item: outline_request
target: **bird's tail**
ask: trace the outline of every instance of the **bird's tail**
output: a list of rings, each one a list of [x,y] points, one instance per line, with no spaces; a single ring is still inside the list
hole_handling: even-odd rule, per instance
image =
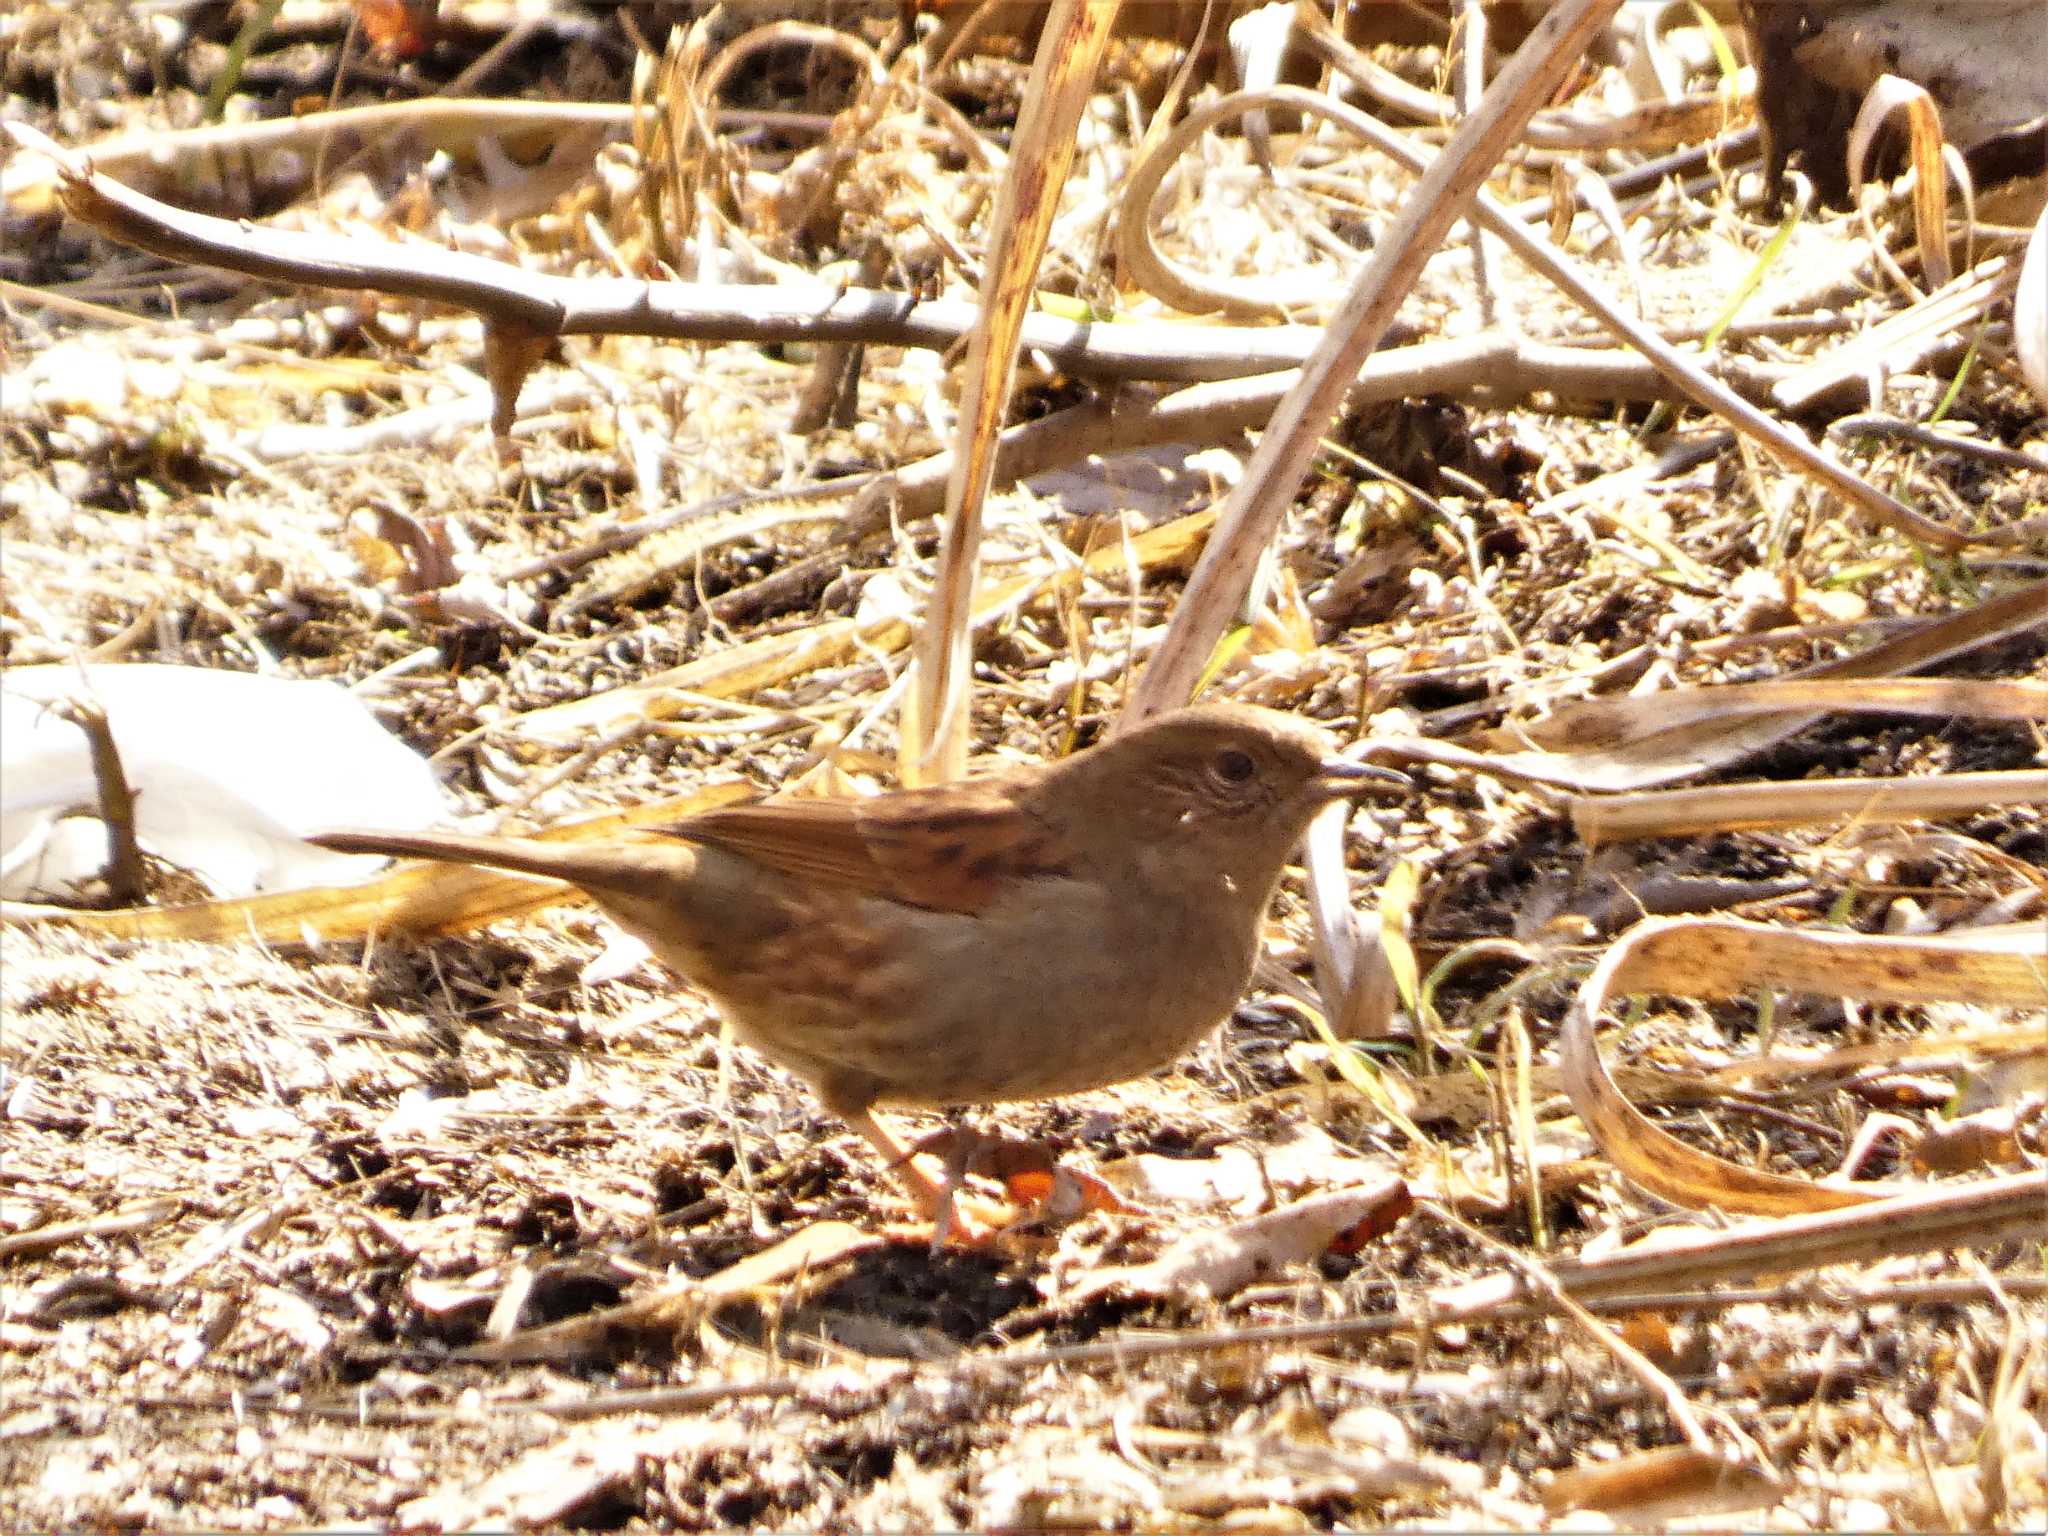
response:
[[[645,853],[636,860],[619,846],[590,842],[555,843],[530,839],[497,838],[450,833],[412,833],[381,831],[341,831],[310,836],[308,842],[335,852],[472,864],[566,881],[592,889],[603,889],[619,884],[637,885],[645,880]]]

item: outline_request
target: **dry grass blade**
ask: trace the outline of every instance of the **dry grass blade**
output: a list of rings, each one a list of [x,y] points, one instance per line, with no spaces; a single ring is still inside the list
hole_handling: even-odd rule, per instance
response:
[[[2048,207],[2044,207],[2029,237],[2018,282],[2013,319],[2015,353],[2023,375],[2043,407],[2048,409]]]
[[[1912,201],[1922,270],[1930,287],[1941,287],[1952,275],[1946,215],[1943,136],[1938,107],[1925,87],[1887,73],[1872,84],[1858,113],[1848,142],[1847,159],[1852,196],[1861,191],[1870,151],[1879,128],[1894,110],[1904,110],[1907,122],[1913,180]],[[1884,242],[1872,228],[1871,249],[1884,254]]]
[[[1802,411],[1835,391],[1877,376],[1893,375],[1912,369],[2003,300],[2014,297],[2019,288],[2018,264],[2008,256],[1992,256],[1812,361],[1772,390],[1776,402],[1788,411]]]
[[[1900,1193],[1838,1209],[1794,1212],[1720,1228],[1679,1232],[1596,1258],[1558,1261],[1552,1269],[1560,1284],[1581,1299],[1622,1296],[1676,1284],[1700,1286],[1951,1248],[2023,1241],[2048,1233],[2048,1171],[2031,1171]],[[1501,1304],[1519,1290],[1512,1277],[1496,1276],[1441,1291],[1434,1298],[1452,1315],[1470,1316]]]
[[[1590,791],[1617,791],[1650,787],[1735,763],[1791,736],[1817,718],[1810,710],[1748,715],[1735,721],[1690,718],[1720,690],[1701,688],[1671,707],[1654,695],[1638,702],[1603,701],[1562,710],[1551,725],[1524,732],[1493,731],[1473,743],[1498,749],[1488,759],[1502,769],[1548,783]],[[1754,703],[1823,697],[1803,691],[1830,684],[1916,671],[1977,648],[2025,633],[2048,622],[2048,583],[2036,583],[1885,640],[1849,657],[1812,667],[1795,678],[1772,684],[1742,685],[1725,691],[1740,699],[1751,688],[1789,691],[1747,694]],[[1984,699],[1999,713],[2030,719],[2039,707],[2040,685],[1996,682],[1983,685],[1959,684],[1963,696]],[[1530,738],[1578,741],[1585,735],[1598,742],[1565,751],[1510,750]],[[1936,681],[1922,690],[1947,698],[1950,684]],[[1914,697],[1914,684],[1883,697],[1902,701]],[[1675,709],[1682,723],[1662,725],[1663,712]]]
[[[1236,281],[1195,273],[1157,248],[1152,229],[1154,210],[1167,177],[1189,148],[1210,129],[1234,118],[1262,114],[1271,102],[1297,106],[1317,102],[1311,113],[1335,119],[1335,112],[1321,110],[1322,98],[1270,88],[1242,91],[1204,103],[1156,141],[1143,146],[1123,191],[1123,214],[1118,227],[1118,256],[1125,277],[1141,290],[1190,315],[1220,312],[1236,316],[1296,316],[1329,304],[1342,295],[1325,292],[1305,292],[1298,276]]]
[[[684,260],[679,235],[698,226],[701,198],[737,172],[730,151],[714,130],[707,111],[711,97],[704,80],[710,33],[705,18],[693,24],[672,29],[657,71],[650,68],[651,60],[642,54],[636,69],[636,108],[649,93],[643,87],[648,75],[653,74],[652,101],[634,115],[635,146],[648,168],[639,190],[653,249],[669,270],[682,270]]]
[[[965,771],[970,720],[970,631],[978,570],[983,506],[994,473],[996,445],[1014,381],[1018,340],[1035,289],[1044,246],[1073,155],[1076,128],[1095,82],[1097,66],[1118,11],[1116,0],[1054,0],[1043,31],[997,201],[984,267],[980,320],[969,339],[958,441],[948,488],[944,533],[932,597],[920,636],[913,680],[905,698],[900,763],[906,787],[956,778]]]
[[[1400,997],[1377,922],[1362,923],[1353,905],[1344,858],[1343,835],[1350,807],[1333,805],[1318,816],[1305,841],[1309,898],[1312,906],[1316,984],[1331,1033],[1337,1039],[1381,1039],[1391,1032],[1392,1015]]]
[[[1711,725],[1780,711],[1867,712],[2048,722],[2048,684],[2016,680],[1930,679],[1863,680],[1847,675],[1757,683],[1674,689],[1658,693],[1571,703],[1518,733],[1541,745],[1563,751],[1638,741],[1653,734],[1695,725]]]
[[[1955,553],[1975,542],[2004,542],[2029,535],[2025,527],[1963,534],[1930,519],[1856,476],[1841,461],[1817,449],[1804,435],[1773,420],[1701,368],[1696,359],[1674,347],[1615,302],[1601,286],[1492,197],[1480,191],[1475,197],[1474,218],[1522,259],[1582,305],[1608,329],[1648,358],[1685,398],[1718,415],[1793,468],[1813,478],[1874,519],[1936,549]],[[1427,153],[1348,106],[1284,85],[1269,92],[1272,99],[1342,123],[1401,165],[1417,171],[1432,163]],[[1988,288],[1980,303],[1988,304],[1998,290]],[[1835,376],[1826,387],[1843,382]]]
[[[1248,588],[1260,558],[1307,471],[1310,460],[1358,370],[1384,333],[1404,297],[1453,224],[1470,206],[1486,175],[1618,7],[1618,0],[1566,0],[1548,13],[1422,178],[1331,324],[1324,342],[1303,370],[1302,380],[1277,410],[1240,482],[1219,515],[1219,528],[1191,577],[1160,649],[1142,676],[1125,718],[1130,723],[1184,703]]]
[[[1826,1049],[1789,1049],[1780,1044],[1770,1057],[1753,1057],[1723,1065],[1709,1075],[1710,1082],[1765,1085],[1802,1079],[1819,1079],[1889,1068],[1909,1070],[1916,1064],[1954,1060],[1984,1063],[2048,1054],[2048,1040],[2037,1023],[1929,1031],[1905,1040],[1875,1041]],[[1958,943],[2002,942],[2016,931],[1968,929],[1950,935]]]
[[[892,618],[864,622],[856,618],[817,623],[786,633],[765,635],[632,684],[514,718],[506,727],[539,739],[580,740],[586,731],[607,729],[634,718],[665,719],[687,707],[689,694],[732,700],[862,655],[877,659],[902,650],[912,639],[908,622]],[[1186,561],[1213,526],[1214,514],[1204,510],[1145,531],[1122,546],[1100,549],[1076,564],[1041,568],[986,584],[973,605],[972,620],[980,625],[1090,579],[1122,579],[1128,558],[1141,571]]]
[[[1742,784],[1604,797],[1577,797],[1568,804],[1576,832],[1589,846],[1633,839],[1690,835],[1704,832],[1787,828],[1849,818],[1861,823],[1906,821],[1970,815],[2008,806],[2048,805],[2048,771],[2015,771],[1882,779],[1871,778]]]
[[[1602,1150],[1630,1180],[1658,1197],[1688,1208],[1713,1208],[1759,1215],[1781,1215],[1865,1204],[1887,1192],[1875,1186],[1825,1185],[1744,1167],[1696,1150],[1653,1124],[1623,1097],[1600,1059],[1593,1033],[1600,1015],[1615,999],[1633,992],[1661,992],[1698,998],[1730,998],[1760,987],[1781,987],[1889,1002],[1950,1002],[2038,1010],[2048,1008],[2048,926],[1987,945],[1786,930],[1727,919],[1647,920],[1620,938],[1578,992],[1559,1042],[1567,1089],[1575,1107]]]

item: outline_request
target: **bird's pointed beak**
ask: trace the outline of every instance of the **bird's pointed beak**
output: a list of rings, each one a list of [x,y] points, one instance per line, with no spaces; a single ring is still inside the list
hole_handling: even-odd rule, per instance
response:
[[[1324,759],[1312,785],[1321,796],[1332,800],[1381,793],[1403,793],[1413,788],[1412,781],[1404,774],[1394,770],[1345,758],[1332,756]]]

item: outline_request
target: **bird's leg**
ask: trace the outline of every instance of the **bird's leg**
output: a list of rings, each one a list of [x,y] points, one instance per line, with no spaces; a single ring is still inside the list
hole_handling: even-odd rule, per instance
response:
[[[847,1122],[880,1156],[887,1170],[904,1190],[922,1215],[935,1218],[944,1192],[943,1188],[915,1160],[921,1148],[915,1144],[907,1143],[870,1110],[846,1113]]]
[[[944,1134],[951,1134],[952,1144],[945,1157],[943,1182],[940,1187],[938,1206],[933,1216],[932,1252],[935,1256],[942,1250],[958,1219],[958,1196],[966,1176],[975,1145],[972,1135],[955,1134],[960,1128],[948,1126]],[[962,1232],[969,1242],[975,1241],[970,1228]]]
[[[1001,1185],[1014,1208],[1031,1207],[1056,1219],[1070,1219],[1088,1210],[1128,1211],[1134,1208],[1100,1177],[1061,1162],[1044,1141],[1011,1139],[955,1120],[906,1144],[891,1135],[889,1145],[904,1148],[890,1164],[915,1176],[918,1190],[933,1189],[936,1204],[924,1206],[922,1193],[912,1194],[935,1223],[934,1248],[942,1244],[959,1211],[959,1196],[971,1172]],[[916,1166],[916,1159],[927,1154],[944,1160],[944,1180],[936,1184]],[[891,1156],[881,1142],[875,1143],[886,1159]]]
[[[878,1152],[887,1168],[922,1215],[934,1223],[933,1249],[941,1248],[953,1233],[972,1245],[990,1235],[979,1215],[959,1209],[956,1196],[981,1139],[957,1127],[948,1127],[908,1143],[871,1111],[864,1110],[846,1115],[849,1124]],[[919,1156],[935,1154],[943,1148],[945,1152],[944,1176],[936,1180],[918,1163]]]

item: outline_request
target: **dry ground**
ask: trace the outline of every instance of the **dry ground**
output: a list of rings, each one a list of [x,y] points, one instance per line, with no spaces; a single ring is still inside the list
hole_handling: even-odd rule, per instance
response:
[[[1472,1206],[1476,1235],[1422,1211],[1385,1235],[1275,1272],[1229,1296],[1084,1294],[1087,1276],[1234,1217],[1218,1209],[1085,1217],[1000,1253],[932,1252],[911,1236],[530,1360],[481,1359],[493,1337],[583,1317],[682,1277],[709,1278],[821,1222],[881,1233],[903,1218],[872,1158],[789,1077],[720,1042],[703,1006],[647,964],[609,975],[606,928],[569,906],[460,937],[284,949],[103,938],[44,924],[9,924],[0,974],[6,1147],[0,1179],[0,1524],[21,1528],[567,1524],[586,1528],[1529,1527],[1604,1519],[1546,1510],[1550,1475],[1679,1443],[1665,1400],[1566,1316],[1219,1348],[1212,1333],[1368,1315],[1537,1249],[1525,1203]],[[551,628],[572,577],[500,583],[503,610],[411,615],[365,569],[364,513],[382,506],[457,522],[480,570],[507,573],[633,513],[632,445],[604,401],[541,422],[507,477],[482,438],[263,464],[217,446],[254,419],[346,420],[412,405],[475,354],[475,330],[159,265],[41,221],[0,275],[147,317],[132,330],[36,303],[13,308],[4,366],[17,378],[57,348],[136,380],[108,413],[1,400],[5,660],[22,665],[113,644],[125,657],[356,681],[433,648],[381,688],[387,718],[475,810],[509,804],[559,770],[566,756],[473,730],[854,606],[882,573],[925,568],[930,525],[852,548],[830,582],[782,588],[732,624],[706,609],[817,550],[797,534],[755,537]],[[1269,627],[1216,687],[1350,727],[1447,735],[1500,720],[1504,692],[1643,654],[1667,683],[1778,676],[1862,642],[1835,619],[1943,614],[2042,574],[2039,548],[1964,560],[1917,553],[1733,453],[1615,507],[1627,521],[1524,515],[1557,488],[1647,460],[1638,414],[1433,401],[1354,420],[1287,526]],[[1795,1528],[2039,1528],[2048,1511],[2037,1419],[2048,1384],[2038,1247],[1992,1243],[1975,1252],[1849,1266],[1757,1300],[1635,1316],[1625,1334],[1720,1436],[1784,1478],[1784,1496],[1733,1496],[1737,1522]],[[1778,920],[1882,930],[1905,900],[1952,922],[2039,877],[2048,843],[2038,810],[1962,816],[1935,837],[1876,845],[1841,830],[1709,835],[1592,855],[1550,796],[1440,771],[1409,801],[1359,814],[1349,857],[1363,889],[1407,858],[1423,874],[1413,936],[1427,963],[1478,937],[1528,945],[1464,965],[1437,1001],[1453,1049],[1483,1020],[1518,1019],[1544,1053],[1574,983],[1653,876],[1686,876],[1693,900]],[[1285,1148],[1383,1172],[1495,1167],[1493,1123],[1418,1097],[1419,1146],[1334,1077],[1298,1018],[1258,991],[1212,1045],[1146,1082],[988,1117],[1092,1167],[1147,1154],[1195,1168],[1269,1155],[1278,1199],[1318,1188]],[[652,409],[675,502],[936,449],[914,409],[930,360],[872,353],[860,428],[781,438],[803,371],[761,351],[590,340],[567,351]],[[816,729],[874,701],[897,662],[883,656],[761,691],[744,729],[623,733],[525,807],[537,821],[741,777],[771,788],[815,761]],[[1171,608],[1173,575],[1027,611],[982,646],[981,748],[1042,758],[1098,731],[1120,699],[1120,665],[1079,694],[1054,671],[1078,627],[1112,660]],[[1667,1109],[1664,1123],[1737,1160],[1820,1175],[1879,1100],[1921,1112],[1984,1074],[1964,1055]],[[1851,1011],[1788,999],[1768,1018],[1753,1004],[1652,1006],[1611,1037],[1614,1056],[1697,1075],[1772,1038],[1785,1051],[1981,1025],[1962,1009]],[[7,104],[66,140],[192,108],[172,85],[152,92],[120,7],[82,8],[9,70]],[[2038,766],[2034,728],[1870,715],[1814,726],[1726,777],[1769,779]],[[294,391],[274,360],[209,361],[167,396],[145,387],[182,332],[240,319],[271,345],[375,365],[368,395]],[[1916,504],[2006,521],[2043,511],[2043,477],[1915,450],[1871,470]],[[1542,1202],[1551,1254],[1679,1219],[1591,1164]],[[2043,448],[2039,410],[1997,370],[1974,374],[1955,407],[1988,438]],[[1006,508],[997,535],[1018,557],[1093,535],[1051,503]],[[2044,677],[2040,632],[1948,665],[1956,676]],[[1359,455],[1457,505],[1459,537],[1355,467]],[[624,92],[616,50],[561,43],[561,74]],[[1304,906],[1291,880],[1275,921],[1275,960],[1306,973]],[[1630,531],[1650,526],[1709,578],[1680,581]],[[1667,1468],[1678,1504],[1630,1506],[1636,1523],[1715,1505]],[[1665,293],[1695,281],[1678,238],[1658,252]],[[1121,1339],[1161,1346],[1126,1360],[1056,1351]],[[1769,629],[1779,639],[1694,660],[1690,648]],[[1853,1288],[1890,1284],[1898,1301],[1845,1302]]]

